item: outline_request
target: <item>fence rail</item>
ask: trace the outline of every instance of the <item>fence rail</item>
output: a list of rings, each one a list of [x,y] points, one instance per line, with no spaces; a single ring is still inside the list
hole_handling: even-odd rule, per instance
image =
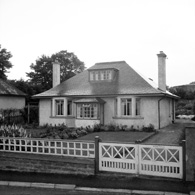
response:
[[[70,156],[79,157],[94,158],[95,156],[95,147],[94,142],[83,141],[63,140],[54,140],[44,139],[24,138],[19,138],[1,137],[0,140],[0,151],[10,152],[29,153],[38,154],[53,155]]]

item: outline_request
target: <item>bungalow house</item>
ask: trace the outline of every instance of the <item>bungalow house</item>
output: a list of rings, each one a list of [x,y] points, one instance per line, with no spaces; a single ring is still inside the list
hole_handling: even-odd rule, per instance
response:
[[[5,81],[1,79],[0,80],[0,109],[22,109],[26,106],[25,105],[26,94],[21,91],[15,87],[9,84]]]
[[[157,87],[150,79],[144,78],[133,69],[124,61],[98,63],[81,73],[71,78],[60,84],[60,66],[56,61],[53,65],[53,88],[49,90],[34,96],[34,98],[39,98],[39,117],[40,125],[48,124],[57,125],[63,123],[71,127],[92,126],[97,123],[104,124],[108,124],[113,123],[121,125],[133,126],[139,128],[153,124],[156,129],[159,129],[175,121],[175,101],[178,97],[172,94],[166,90],[166,56],[162,51],[158,55],[158,61],[159,83]]]

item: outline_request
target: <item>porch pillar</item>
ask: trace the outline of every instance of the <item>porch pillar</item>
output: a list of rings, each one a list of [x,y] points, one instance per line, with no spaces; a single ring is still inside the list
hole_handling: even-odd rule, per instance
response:
[[[119,97],[117,97],[117,117],[120,117],[121,115],[121,98]]]

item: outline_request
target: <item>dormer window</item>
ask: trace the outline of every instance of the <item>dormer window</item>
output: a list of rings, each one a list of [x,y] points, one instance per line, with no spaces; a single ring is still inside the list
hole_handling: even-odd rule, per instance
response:
[[[108,81],[112,80],[113,70],[94,70],[89,72],[90,76],[89,74],[90,81]]]

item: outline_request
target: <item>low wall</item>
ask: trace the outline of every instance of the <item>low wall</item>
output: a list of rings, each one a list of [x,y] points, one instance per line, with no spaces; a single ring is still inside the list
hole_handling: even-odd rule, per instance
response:
[[[71,174],[94,175],[94,159],[85,159],[81,158],[69,157],[53,156],[49,155],[29,154],[14,153],[6,152],[0,152],[0,170],[9,171],[29,172],[50,173],[67,174]]]
[[[189,127],[185,129],[186,143],[186,181],[195,181],[195,127],[191,128],[193,127]]]

